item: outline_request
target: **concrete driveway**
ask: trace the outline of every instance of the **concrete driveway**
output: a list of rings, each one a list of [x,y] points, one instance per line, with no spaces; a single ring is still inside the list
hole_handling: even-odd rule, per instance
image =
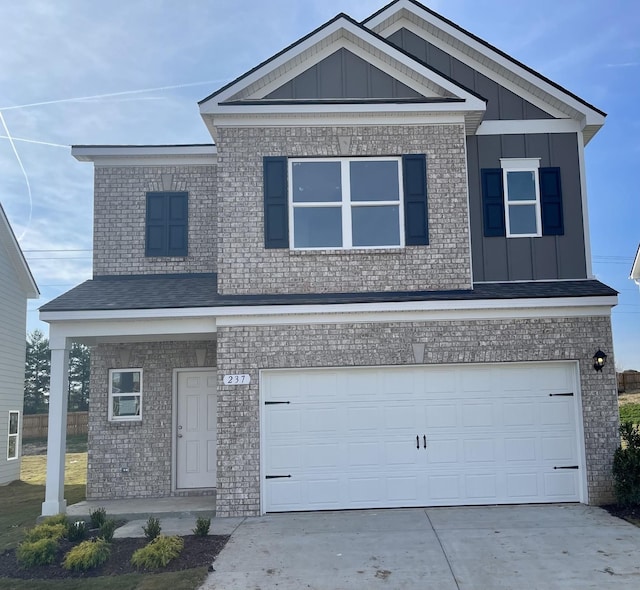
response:
[[[640,528],[613,517],[602,509],[580,505],[548,505],[378,510],[285,514],[245,519],[237,528],[214,564],[215,569],[201,588],[209,590],[294,590],[385,589],[484,590],[517,589],[640,589]]]

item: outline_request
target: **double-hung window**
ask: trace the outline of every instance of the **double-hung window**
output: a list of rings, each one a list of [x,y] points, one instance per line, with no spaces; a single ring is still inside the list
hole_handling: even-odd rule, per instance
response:
[[[527,159],[502,159],[501,164],[505,197],[504,202],[507,237],[537,237],[542,235],[541,228],[540,192],[538,175],[539,165],[539,159],[535,158]]]
[[[143,369],[111,369],[109,372],[109,421],[141,421],[142,415]]]
[[[20,411],[9,411],[8,435],[7,452],[7,460],[13,460],[18,458],[19,435]]]
[[[340,249],[363,248],[388,248],[404,246],[402,160],[398,157],[367,158],[289,159],[289,205],[290,247],[294,249]]]

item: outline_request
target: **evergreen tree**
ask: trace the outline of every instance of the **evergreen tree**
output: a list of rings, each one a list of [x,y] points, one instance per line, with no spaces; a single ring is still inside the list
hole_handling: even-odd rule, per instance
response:
[[[87,411],[88,409],[90,386],[90,349],[86,346],[82,344],[74,343],[70,349],[69,358],[69,390],[68,411]]]
[[[24,414],[46,413],[48,409],[48,400],[50,377],[50,353],[48,340],[40,330],[35,330],[27,336],[25,377]]]

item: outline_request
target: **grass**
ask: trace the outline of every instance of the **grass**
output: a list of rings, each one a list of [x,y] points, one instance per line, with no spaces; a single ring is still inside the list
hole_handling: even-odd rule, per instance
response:
[[[630,421],[635,424],[640,425],[640,392],[630,392],[622,394],[618,397],[618,401],[621,423],[623,422]]]
[[[35,455],[46,454],[47,442],[48,442],[46,437],[42,438],[35,438],[23,439],[22,443],[23,455]],[[68,435],[66,441],[66,453],[87,453],[87,434],[81,434],[79,435]]]
[[[23,538],[26,530],[34,526],[41,511],[41,505],[44,500],[46,472],[46,455],[36,455],[22,457],[21,481],[17,481],[5,486],[0,486],[0,552],[10,548],[15,548]],[[113,576],[92,577],[90,581],[91,590],[192,590],[199,587],[207,577],[207,567],[200,567],[182,571],[150,574],[142,573]],[[65,483],[65,495],[69,505],[85,499],[87,452],[75,452],[66,454]],[[25,580],[9,578],[0,578],[0,590],[81,590],[87,588],[87,580],[78,578],[54,580]]]

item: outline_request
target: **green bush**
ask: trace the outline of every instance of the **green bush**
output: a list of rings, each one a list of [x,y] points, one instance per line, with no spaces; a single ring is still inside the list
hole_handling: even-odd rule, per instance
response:
[[[211,520],[210,518],[198,517],[196,522],[196,526],[193,530],[193,533],[198,536],[207,536],[209,532],[210,528]]]
[[[107,518],[106,509],[103,507],[99,507],[89,513],[91,528],[94,529],[99,529],[103,525]]]
[[[25,532],[25,542],[30,543],[44,539],[52,539],[56,542],[67,535],[67,529],[66,524],[57,523],[55,524],[51,524],[44,522]]]
[[[620,420],[621,424],[628,422],[632,422],[633,424],[640,425],[640,404],[631,403],[622,405],[619,408]]]
[[[110,553],[110,547],[108,542],[100,537],[92,540],[87,540],[72,548],[65,556],[63,562],[63,568],[75,571],[85,571],[99,566],[108,560]]]
[[[143,531],[147,540],[152,541],[161,534],[161,528],[159,519],[149,516],[146,526],[143,526]]]
[[[619,430],[624,444],[615,451],[613,461],[614,489],[618,505],[625,506],[640,504],[640,427],[626,420],[621,425]]]
[[[57,524],[62,524],[67,526],[68,522],[67,518],[65,514],[57,514],[57,515],[46,517],[40,524],[48,524],[52,525]]]
[[[106,519],[99,528],[99,537],[110,543],[113,539],[114,534],[117,524],[115,520],[111,519]]]
[[[144,547],[135,551],[131,559],[131,564],[138,568],[151,569],[157,569],[165,566],[173,559],[177,558],[180,554],[184,546],[184,540],[178,536],[168,536],[160,535],[153,540]]]
[[[82,541],[86,536],[88,528],[85,522],[81,520],[78,521],[70,522],[67,528],[66,536],[68,540],[73,542]]]
[[[25,541],[18,546],[16,554],[18,564],[24,567],[32,567],[51,564],[55,561],[58,547],[58,542],[52,538],[43,538],[31,542]]]

